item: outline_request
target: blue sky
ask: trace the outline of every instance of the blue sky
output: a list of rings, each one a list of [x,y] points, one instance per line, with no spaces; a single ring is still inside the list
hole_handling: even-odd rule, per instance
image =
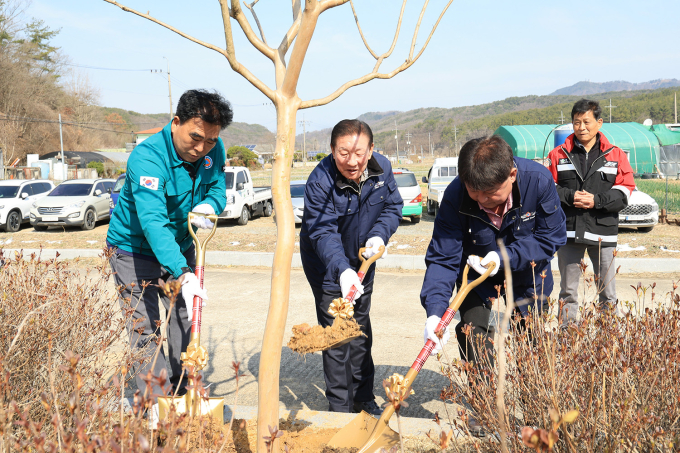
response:
[[[677,21],[680,16],[680,0],[659,0],[651,6],[645,2],[627,0],[586,2],[454,0],[421,58],[414,66],[390,80],[376,80],[352,89],[327,106],[302,111],[312,130],[329,127],[344,118],[352,118],[369,111],[406,110],[423,107],[451,107],[479,104],[512,96],[543,95],[583,80],[602,82],[614,80],[641,82],[662,78],[680,78],[680,53]],[[224,56],[189,41],[164,28],[100,0],[33,0],[25,15],[44,20],[51,28],[62,28],[54,42],[73,64],[120,69],[166,68],[165,56],[170,62],[174,105],[182,92],[190,88],[216,89],[234,104],[235,121],[258,123],[275,130],[275,111],[266,97],[231,69]],[[364,47],[357,30],[349,3],[322,14],[303,67],[298,93],[303,100],[326,96],[346,81],[371,71],[375,61]],[[168,112],[168,86],[164,74],[80,69],[99,90],[101,104],[146,113]],[[218,1],[122,0],[122,4],[145,12],[197,38],[224,47],[224,31]],[[401,3],[397,0],[355,1],[360,21],[370,45],[380,54],[390,47]],[[292,20],[289,0],[260,0],[255,7],[270,45],[277,46]],[[273,65],[247,42],[236,22],[232,21],[237,59],[265,82],[273,87]],[[406,58],[422,0],[409,1],[397,48],[381,67],[388,72]],[[431,0],[417,40],[417,49],[423,43],[445,1]]]

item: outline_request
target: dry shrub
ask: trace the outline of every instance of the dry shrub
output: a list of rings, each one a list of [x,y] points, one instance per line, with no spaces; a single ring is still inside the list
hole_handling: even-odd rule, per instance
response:
[[[106,291],[110,274],[105,251],[97,263],[86,271],[75,261],[42,260],[34,255],[29,258],[4,256],[0,250],[0,375],[0,453],[19,451],[54,452],[141,452],[230,451],[230,428],[205,417],[194,417],[171,410],[167,418],[159,422],[158,431],[150,431],[146,415],[153,402],[149,389],[156,383],[167,393],[171,386],[164,371],[160,376],[147,375],[145,379],[149,385],[144,393],[136,391],[130,409],[124,410],[125,381],[132,377],[130,371],[140,364],[140,353],[130,349],[124,324],[135,308],[128,306],[121,312],[115,291]],[[209,396],[200,376],[189,372],[201,397]],[[174,300],[179,291],[179,284],[165,288]],[[152,347],[159,353],[164,337],[160,336]],[[234,363],[238,393],[239,364]]]
[[[487,436],[464,448],[454,446],[455,451],[500,451],[502,427],[498,419],[504,420],[508,451],[611,452],[636,451],[655,452],[678,451],[680,438],[680,296],[673,291],[661,302],[640,300],[627,304],[626,315],[621,316],[612,311],[593,308],[582,310],[580,322],[563,330],[555,317],[547,313],[534,313],[524,321],[516,318],[512,320],[505,342],[506,365],[503,398],[505,411],[500,418],[497,401],[498,361],[496,356],[492,362],[484,352],[476,365],[456,360],[441,368],[449,378],[451,384],[442,391],[441,399],[464,406],[456,414],[449,414],[450,423],[457,426],[456,415],[463,419],[471,415],[484,426]],[[639,284],[637,288],[639,297],[654,291],[654,283],[646,288]],[[477,351],[482,350],[481,338],[476,338]],[[464,433],[466,427],[458,425]]]

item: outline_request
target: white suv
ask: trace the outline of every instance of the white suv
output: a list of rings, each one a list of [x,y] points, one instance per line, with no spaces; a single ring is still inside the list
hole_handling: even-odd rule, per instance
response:
[[[36,231],[44,231],[50,226],[79,226],[86,231],[94,228],[96,221],[109,218],[109,189],[113,189],[116,180],[110,179],[80,179],[65,181],[59,185],[47,196],[33,203],[30,213],[30,222]]]
[[[658,222],[658,214],[659,208],[657,202],[649,195],[637,189],[637,186],[632,193],[628,200],[628,206],[619,212],[619,228],[636,228],[641,232],[650,232]]]
[[[0,227],[4,228],[7,232],[18,232],[22,222],[28,222],[32,203],[45,196],[54,188],[54,184],[50,181],[46,180],[4,180],[0,182]]]

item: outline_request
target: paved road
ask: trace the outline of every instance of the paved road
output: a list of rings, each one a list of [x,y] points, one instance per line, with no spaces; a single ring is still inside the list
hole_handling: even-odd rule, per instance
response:
[[[209,291],[210,301],[204,312],[203,327],[203,342],[210,351],[210,364],[205,373],[206,381],[212,384],[212,395],[225,397],[227,405],[233,404],[235,384],[231,367],[232,361],[240,361],[244,372],[248,374],[241,382],[238,405],[257,405],[257,379],[261,344],[269,301],[270,269],[260,268],[208,268],[206,272],[206,287]],[[375,393],[381,403],[384,392],[381,387],[381,380],[396,372],[404,375],[423,345],[422,335],[425,313],[418,302],[424,272],[379,272],[376,277],[371,318],[374,332],[373,355],[376,367]],[[301,358],[284,346],[282,356],[280,398],[282,408],[298,409],[327,410],[320,353]],[[431,417],[435,411],[442,411],[442,403],[438,401],[438,395],[446,381],[438,371],[436,360],[430,359],[415,383],[416,394],[409,399],[410,405],[403,414],[412,417]],[[290,307],[284,342],[289,340],[292,325],[306,322],[316,325],[313,297],[302,271],[292,270]],[[635,300],[634,293],[630,285],[637,285],[638,279],[620,278],[618,282],[619,296],[621,300]],[[657,299],[671,290],[673,279],[679,276],[665,275],[655,280]],[[447,349],[449,357],[457,357],[457,349],[452,342]]]

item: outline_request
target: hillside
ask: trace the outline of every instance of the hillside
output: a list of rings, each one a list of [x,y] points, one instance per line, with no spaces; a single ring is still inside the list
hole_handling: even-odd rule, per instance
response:
[[[582,96],[609,92],[628,91],[651,90],[680,86],[680,80],[676,79],[658,79],[647,82],[639,83],[632,83],[624,81],[613,81],[601,83],[597,83],[586,81],[579,82],[569,87],[562,88],[550,94],[553,95],[575,95]]]
[[[118,130],[127,130],[138,131],[165,126],[169,120],[169,113],[145,114],[116,108],[100,107],[105,117],[111,121],[108,122]],[[226,147],[234,145],[255,144],[259,145],[270,144],[274,145],[275,139],[275,134],[262,125],[237,122],[234,122],[224,131],[220,135],[224,142]]]
[[[430,142],[438,154],[448,154],[457,144],[458,148],[468,139],[492,133],[499,125],[559,123],[562,114],[568,123],[572,105],[583,95],[549,95],[513,97],[491,103],[447,109],[441,108],[424,108],[401,112],[370,112],[359,116],[373,128],[375,146],[394,154],[396,146],[394,129],[396,120],[399,130],[399,147],[402,151],[406,143],[406,132],[412,133],[411,143],[419,153],[421,146],[426,153]],[[611,98],[616,107],[612,111],[613,122],[636,121],[641,122],[650,117],[655,123],[664,123],[673,122],[673,95],[676,90],[671,88],[664,88],[655,90],[646,90],[611,92],[589,95],[589,97],[600,101],[604,108]],[[330,139],[330,128],[307,133],[307,149],[314,149],[313,143],[319,143],[321,149],[328,146]],[[302,135],[297,135],[297,147],[301,149]],[[609,109],[603,109],[603,116],[609,119]]]

